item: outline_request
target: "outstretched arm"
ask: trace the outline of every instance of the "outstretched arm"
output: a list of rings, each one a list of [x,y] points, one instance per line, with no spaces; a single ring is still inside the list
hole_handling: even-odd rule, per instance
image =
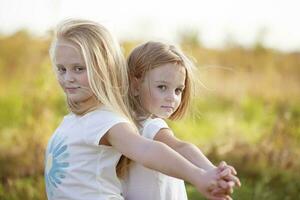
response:
[[[173,132],[169,129],[162,129],[155,135],[154,140],[156,140],[166,144],[177,152],[192,163],[197,166],[205,170],[212,170],[217,168],[217,167],[212,164],[209,160],[196,145],[186,142],[182,141],[174,136]],[[239,180],[235,175],[237,174],[235,170],[232,166],[228,166],[225,162],[223,162],[218,166],[218,171],[221,172],[219,171],[226,169],[226,170],[227,171],[223,173],[228,173],[228,174],[225,179],[226,180],[232,183],[228,183],[230,184],[234,183],[235,185],[239,186],[241,185]],[[225,190],[227,187],[224,181],[220,180],[219,183],[223,183],[222,186],[223,186]]]
[[[126,123],[121,123],[112,127],[106,135],[105,135],[108,142],[117,150],[129,158],[147,167],[161,172],[170,176],[176,177],[187,181],[194,185],[197,189],[197,190],[203,194],[208,198],[214,200],[223,200],[227,199],[226,195],[219,195],[215,196],[209,193],[208,190],[213,183],[214,185],[218,177],[216,173],[208,173],[202,169],[196,166],[183,157],[178,153],[166,145],[160,142],[153,141],[145,138],[139,135],[133,127]]]
[[[189,173],[197,170],[198,168],[184,158],[179,154],[166,145],[159,142],[156,142],[145,138],[136,133],[135,129],[126,123],[121,123],[112,127],[109,131],[107,135],[107,139],[112,146],[127,157],[147,167],[161,172],[168,175],[186,180],[192,182],[193,178]]]
[[[208,159],[202,152],[198,147],[193,144],[186,142],[183,141],[175,137],[171,130],[169,129],[162,129],[155,135],[154,139],[168,145],[170,147],[188,160],[195,165],[205,170],[209,170],[215,168],[216,168]]]

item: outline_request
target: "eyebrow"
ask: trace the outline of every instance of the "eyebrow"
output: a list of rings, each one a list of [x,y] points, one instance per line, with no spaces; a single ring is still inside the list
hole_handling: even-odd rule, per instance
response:
[[[157,83],[166,83],[166,84],[170,82],[166,81],[154,81]],[[179,87],[183,87],[184,89],[185,85],[179,85]]]
[[[170,83],[167,81],[156,81],[154,82],[165,83]]]
[[[81,63],[73,63],[70,65],[75,66],[85,66],[85,64]],[[54,65],[59,66],[65,66],[63,64],[57,63]]]
[[[76,65],[85,66],[85,64],[83,63],[74,63],[71,65]]]

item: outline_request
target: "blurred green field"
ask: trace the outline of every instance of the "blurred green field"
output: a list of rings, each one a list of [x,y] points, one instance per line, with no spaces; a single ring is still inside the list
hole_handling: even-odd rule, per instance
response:
[[[248,200],[252,199],[291,200],[298,199],[300,195],[300,81],[300,52],[286,53],[263,47],[259,42],[251,48],[244,48],[236,44],[229,44],[225,49],[207,49],[192,35],[183,35],[181,41],[181,46],[197,63],[199,70],[197,79],[201,81],[202,85],[197,86],[198,96],[194,102],[190,116],[180,121],[169,122],[175,133],[181,138],[199,146],[212,161],[216,164],[223,160],[234,166],[237,170],[242,182],[242,187],[236,190],[233,195],[234,199]],[[63,95],[55,79],[48,56],[49,36],[40,37],[32,36],[25,31],[21,31],[9,36],[0,36],[0,200],[39,200],[46,199],[43,180],[44,152],[48,139],[62,118],[67,112]],[[191,186],[187,185],[189,200],[203,199]],[[126,56],[138,42],[133,41],[127,41],[122,43]]]

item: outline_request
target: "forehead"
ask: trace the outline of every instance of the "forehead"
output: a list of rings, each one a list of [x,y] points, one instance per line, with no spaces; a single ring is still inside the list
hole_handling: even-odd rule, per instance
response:
[[[63,39],[58,39],[58,40],[55,45],[54,54],[56,63],[84,63],[84,61],[79,45],[78,45],[73,42]]]
[[[158,81],[167,80],[165,81],[183,80],[184,82],[186,75],[186,69],[181,65],[169,63],[167,64],[161,65],[152,69],[147,73],[151,79]]]

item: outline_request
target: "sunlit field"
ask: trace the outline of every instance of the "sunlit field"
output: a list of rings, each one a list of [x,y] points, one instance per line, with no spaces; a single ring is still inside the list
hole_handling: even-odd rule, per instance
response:
[[[196,64],[198,69],[196,89],[197,93],[189,116],[179,121],[168,122],[178,137],[196,144],[216,165],[223,160],[235,167],[242,182],[242,187],[235,190],[233,199],[250,200],[254,199],[265,200],[292,200],[299,199],[300,193],[300,58],[300,52],[292,52],[288,53],[266,48],[258,42],[250,48],[244,48],[237,44],[229,44],[223,49],[208,49],[202,46],[200,41],[192,35],[184,35],[181,40],[181,47]],[[24,31],[20,31],[10,36],[0,36],[0,200],[41,200],[46,199],[43,179],[44,159],[44,151],[49,138],[67,111],[63,94],[56,81],[49,59],[48,52],[50,37],[39,38],[32,36]],[[192,186],[187,184],[188,195],[190,200],[204,199]],[[123,41],[121,45],[126,56],[139,41]]]

